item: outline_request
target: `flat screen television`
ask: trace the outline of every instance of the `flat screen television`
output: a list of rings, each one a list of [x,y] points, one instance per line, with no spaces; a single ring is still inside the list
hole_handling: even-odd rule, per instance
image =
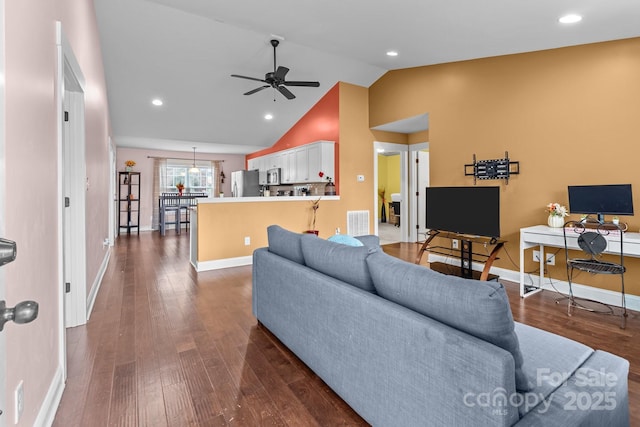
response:
[[[500,187],[494,186],[475,186],[471,187],[426,187],[426,228],[434,230],[452,232],[462,234],[495,238],[500,237]]]
[[[603,221],[605,215],[634,215],[631,184],[616,184],[614,185],[588,185],[568,186],[569,206],[570,213],[585,214],[594,214],[598,215],[598,220]]]

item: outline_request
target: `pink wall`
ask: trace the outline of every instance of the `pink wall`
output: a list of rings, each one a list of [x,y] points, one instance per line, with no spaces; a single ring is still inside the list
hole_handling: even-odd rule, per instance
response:
[[[141,173],[141,207],[140,220],[141,230],[147,230],[151,228],[151,217],[154,205],[158,203],[153,198],[153,167],[154,159],[147,157],[186,158],[193,158],[193,151],[189,152],[181,152],[126,148],[118,148],[116,155],[116,165],[117,171],[124,171],[124,162],[127,160],[133,160],[137,163],[133,170]],[[198,153],[196,149],[196,158],[199,160],[223,160],[222,167],[227,178],[221,188],[227,195],[231,195],[230,178],[231,171],[241,170],[245,169],[245,155]]]
[[[6,237],[18,242],[18,256],[16,261],[5,267],[7,300],[11,305],[26,299],[37,300],[41,306],[38,320],[26,325],[7,324],[4,331],[7,339],[7,371],[5,421],[13,420],[13,391],[20,380],[24,380],[25,406],[19,426],[33,426],[59,366],[58,303],[61,293],[58,277],[58,221],[56,85],[56,21],[60,21],[86,79],[86,154],[88,186],[86,195],[87,207],[87,283],[92,285],[106,254],[101,242],[108,235],[108,213],[109,179],[108,146],[109,123],[106,89],[93,0],[22,0],[5,2],[6,120],[6,231]]]
[[[320,140],[335,141],[335,158],[336,160],[334,181],[339,195],[339,142],[340,126],[339,115],[340,85],[338,82],[334,87],[329,90],[299,121],[271,147],[247,155],[246,158],[248,159],[299,146]]]

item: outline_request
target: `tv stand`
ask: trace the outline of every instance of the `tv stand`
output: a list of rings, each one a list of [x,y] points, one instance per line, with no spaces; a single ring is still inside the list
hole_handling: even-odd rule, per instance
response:
[[[473,278],[479,280],[496,280],[499,276],[490,275],[489,271],[498,254],[506,242],[505,241],[483,237],[475,236],[471,236],[448,232],[443,232],[435,230],[430,230],[427,234],[427,238],[419,250],[415,263],[419,264],[425,251],[449,257],[455,257],[460,259],[460,267],[453,266],[443,263],[431,263],[432,269],[446,274],[456,275],[466,278]],[[459,240],[459,253],[453,252],[457,250],[449,247],[439,246],[432,246],[431,243],[435,237],[440,237],[453,240]],[[473,243],[480,244],[485,248],[491,246],[493,250],[488,254],[484,253],[473,253]],[[474,271],[473,266],[474,259],[477,262],[484,262],[484,267],[482,272]]]

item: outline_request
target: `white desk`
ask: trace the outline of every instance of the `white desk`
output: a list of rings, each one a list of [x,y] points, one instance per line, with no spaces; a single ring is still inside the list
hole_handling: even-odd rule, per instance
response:
[[[559,248],[564,248],[564,236],[562,228],[553,228],[543,225],[539,225],[520,229],[520,296],[524,298],[539,292],[543,288],[525,289],[532,287],[524,285],[525,273],[524,267],[525,263],[525,249],[539,248],[540,252],[540,287],[544,279],[544,247],[547,246]],[[631,257],[640,257],[640,233],[629,232],[625,232],[623,236],[624,255]],[[613,233],[606,237],[608,246],[604,253],[620,254],[620,236]],[[581,250],[577,243],[578,234],[572,231],[567,233],[567,243],[570,249]]]

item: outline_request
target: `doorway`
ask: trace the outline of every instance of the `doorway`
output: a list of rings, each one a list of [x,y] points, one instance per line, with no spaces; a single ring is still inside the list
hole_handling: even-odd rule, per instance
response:
[[[408,203],[402,203],[402,200],[406,200],[409,193],[408,182],[408,146],[403,144],[390,143],[374,141],[374,234],[381,236],[381,230],[385,239],[381,240],[381,244],[410,241],[408,232],[410,225],[408,218]],[[389,205],[392,193],[400,203],[400,210],[397,225],[388,223]],[[385,192],[384,197],[385,222],[382,222],[382,211],[383,201],[381,195],[383,188]],[[389,178],[389,169],[393,176]],[[388,183],[392,183],[390,188]]]
[[[59,223],[58,227],[59,245],[59,254],[58,258],[59,272],[58,280],[60,292],[59,309],[60,364],[66,379],[66,328],[87,323],[86,256],[86,200],[85,119],[85,79],[71,47],[63,32],[61,22],[56,22],[58,67],[56,93],[58,110],[57,114],[58,124],[58,156],[59,170],[58,179],[59,203]]]
[[[374,165],[374,233],[379,236],[381,209],[378,192],[380,183],[378,178],[379,170],[378,153],[396,154],[400,155],[400,193],[385,194],[386,203],[393,202],[392,194],[399,203],[400,216],[399,218],[400,242],[417,242],[426,232],[420,218],[425,218],[424,211],[426,205],[424,201],[424,188],[429,185],[429,157],[428,150],[429,112],[370,128],[374,130],[406,134],[408,144],[389,143],[374,141],[373,159]],[[424,142],[416,142],[417,137],[422,137]],[[394,203],[394,212],[398,207],[398,203]]]
[[[385,244],[396,243],[402,241],[401,225],[402,225],[400,208],[402,199],[401,194],[401,183],[402,179],[401,170],[401,152],[380,151],[378,153],[378,186],[379,190],[378,207],[380,214],[378,225],[378,234],[381,244]]]

